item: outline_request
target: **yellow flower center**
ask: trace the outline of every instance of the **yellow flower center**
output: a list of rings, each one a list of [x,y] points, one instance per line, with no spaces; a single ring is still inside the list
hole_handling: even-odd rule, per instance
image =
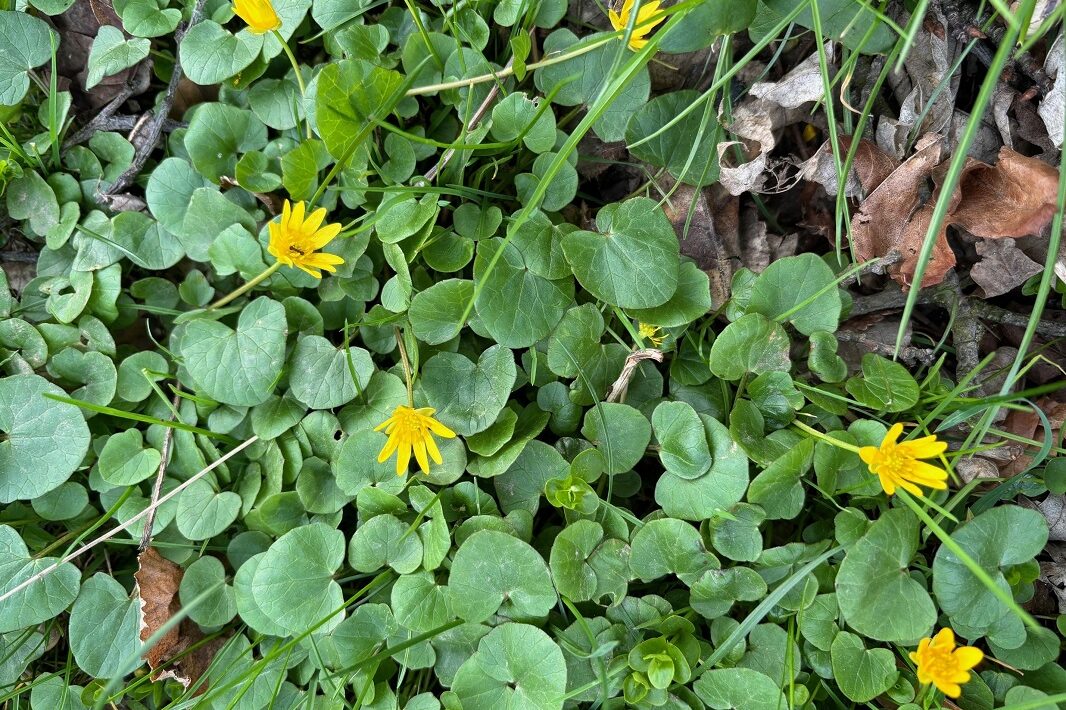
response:
[[[878,451],[870,468],[875,474],[889,476],[896,479],[905,477],[913,466],[915,460],[912,456],[908,455],[895,446],[888,450],[882,449]]]
[[[408,407],[400,406],[395,411],[393,416],[392,425],[389,430],[404,438],[408,438],[413,441],[421,438],[427,433],[426,417],[414,409]]]
[[[948,681],[962,670],[954,656],[950,647],[930,644],[919,657],[922,668],[929,677]]]

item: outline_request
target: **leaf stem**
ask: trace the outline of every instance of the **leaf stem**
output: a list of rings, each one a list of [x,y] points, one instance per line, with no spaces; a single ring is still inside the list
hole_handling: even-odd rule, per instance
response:
[[[858,454],[860,449],[859,447],[853,445],[827,435],[813,428],[798,420],[794,420],[792,424],[803,431],[835,447]]]
[[[281,34],[279,30],[273,30],[272,32],[281,45],[294,71],[296,80],[301,94],[301,105],[303,105],[306,99],[306,88],[298,62],[288,43]],[[307,138],[311,139],[313,136],[309,119],[305,114],[305,119]],[[306,105],[304,109],[306,113]]]
[[[408,90],[405,95],[412,96],[427,95],[450,89],[456,89],[505,78],[514,74],[515,69],[512,65],[504,68],[499,71],[458,80],[416,87]],[[615,35],[611,35],[572,50],[548,57],[540,61],[526,65],[526,71],[545,67],[564,62],[586,53],[590,52],[616,39]]]
[[[413,388],[413,375],[405,345],[403,341],[403,337],[399,327],[395,327],[395,337],[400,352],[402,365],[404,371],[409,407],[414,409]]]
[[[899,497],[923,522],[949,551],[953,553],[959,560],[987,589],[1012,612],[1026,624],[1035,629],[1040,629],[1039,623],[1015,601],[1010,593],[1005,591],[998,586],[985,569],[980,566],[947,532],[943,530],[909,493],[901,489],[896,492]]]
[[[281,266],[281,262],[276,261],[272,265],[268,267],[261,273],[227,295],[219,299],[207,307],[206,311],[217,309],[229,303],[240,296],[246,293],[279,270]]]

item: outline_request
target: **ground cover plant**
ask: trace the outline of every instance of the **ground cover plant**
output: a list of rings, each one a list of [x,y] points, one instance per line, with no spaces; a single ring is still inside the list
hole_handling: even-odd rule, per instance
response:
[[[1066,671],[1059,662],[1066,607],[1066,477],[1062,446],[1066,272],[1061,236],[1066,188],[1060,165],[1066,97],[1061,3],[1044,1],[630,0],[609,6],[582,0],[29,0],[0,9],[0,221],[0,706],[14,708],[342,708],[432,710],[895,708],[1052,708],[1066,705]]]

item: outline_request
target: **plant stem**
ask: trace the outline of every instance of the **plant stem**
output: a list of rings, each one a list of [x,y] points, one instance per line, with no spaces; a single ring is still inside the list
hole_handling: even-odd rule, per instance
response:
[[[930,515],[917,503],[911,495],[904,490],[900,489],[896,492],[899,497],[923,522],[949,551],[953,553],[964,566],[1000,601],[1026,624],[1035,629],[1041,628],[1038,622],[1019,605],[1009,593],[1000,588],[987,572],[973,558],[969,556],[955,540],[934,521]]]
[[[861,448],[822,433],[798,420],[794,420],[792,424],[803,431],[836,447],[845,450],[858,454]]]
[[[306,100],[306,88],[299,65],[295,56],[286,40],[284,39],[279,30],[273,30],[273,34],[280,43],[294,71],[296,80],[301,94],[301,105]],[[309,118],[305,115],[307,138],[311,139],[313,136]]]
[[[456,89],[505,78],[514,74],[514,69],[513,65],[496,72],[454,81],[416,87],[407,91],[405,96],[414,96],[431,94],[450,89]],[[583,46],[576,49],[546,58],[541,61],[525,65],[527,71],[549,66],[563,62],[594,50],[617,38],[610,36]]]
[[[395,337],[397,342],[401,357],[402,366],[404,371],[409,407],[414,408],[413,389],[413,375],[406,349],[400,329],[396,326],[395,331]]]
[[[209,311],[223,306],[249,291],[263,281],[279,270],[281,266],[281,262],[277,261],[258,275],[230,293],[211,304],[205,310]]]

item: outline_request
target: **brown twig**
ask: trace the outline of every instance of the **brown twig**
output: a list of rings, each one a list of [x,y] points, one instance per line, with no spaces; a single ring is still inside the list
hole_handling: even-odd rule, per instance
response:
[[[663,352],[657,349],[642,349],[633,352],[628,355],[621,373],[612,385],[605,399],[606,402],[618,402],[625,395],[636,368],[642,360],[651,360],[662,363],[663,359]]]
[[[162,134],[174,101],[183,73],[180,60],[180,54],[176,54],[171,77],[163,97],[143,130],[139,132],[135,156],[129,168],[124,171],[101,195],[114,195],[125,190],[139,174],[148,158],[152,153]],[[189,21],[184,27],[179,28],[175,35],[175,46],[179,47],[190,28],[198,22],[202,17],[206,0],[197,0]]]
[[[495,101],[500,91],[500,85],[496,82],[492,87],[488,94],[479,106],[465,127],[461,135],[465,135],[473,130],[478,125]],[[442,155],[439,161],[432,166],[424,175],[426,179],[431,181],[446,168],[457,150],[449,148]],[[513,56],[505,66],[504,71],[508,70],[513,66]]]
[[[161,449],[161,459],[153,487],[151,503],[148,509],[150,511],[146,519],[139,546],[138,553],[144,552],[150,545],[156,512],[163,482],[168,465],[169,455],[175,429],[171,427],[167,427],[164,434],[164,438]],[[181,402],[179,389],[174,396],[171,403],[173,410],[170,418],[171,422],[176,418],[177,408]]]
[[[229,459],[259,440],[258,436],[253,436],[237,446],[166,494],[160,497],[155,504],[124,522],[33,575],[16,586],[0,595],[0,602],[5,601],[56,570],[62,565],[73,560],[85,552],[115,536],[119,532],[127,529],[159,506],[173,498],[211,471],[224,463]]]
[[[130,97],[144,92],[150,84],[151,72],[151,63],[146,61],[139,64],[131,78],[119,93],[106,105],[85,125],[66,140],[61,149],[66,150],[88,140],[97,132],[103,130],[117,130],[109,126],[116,112]]]

